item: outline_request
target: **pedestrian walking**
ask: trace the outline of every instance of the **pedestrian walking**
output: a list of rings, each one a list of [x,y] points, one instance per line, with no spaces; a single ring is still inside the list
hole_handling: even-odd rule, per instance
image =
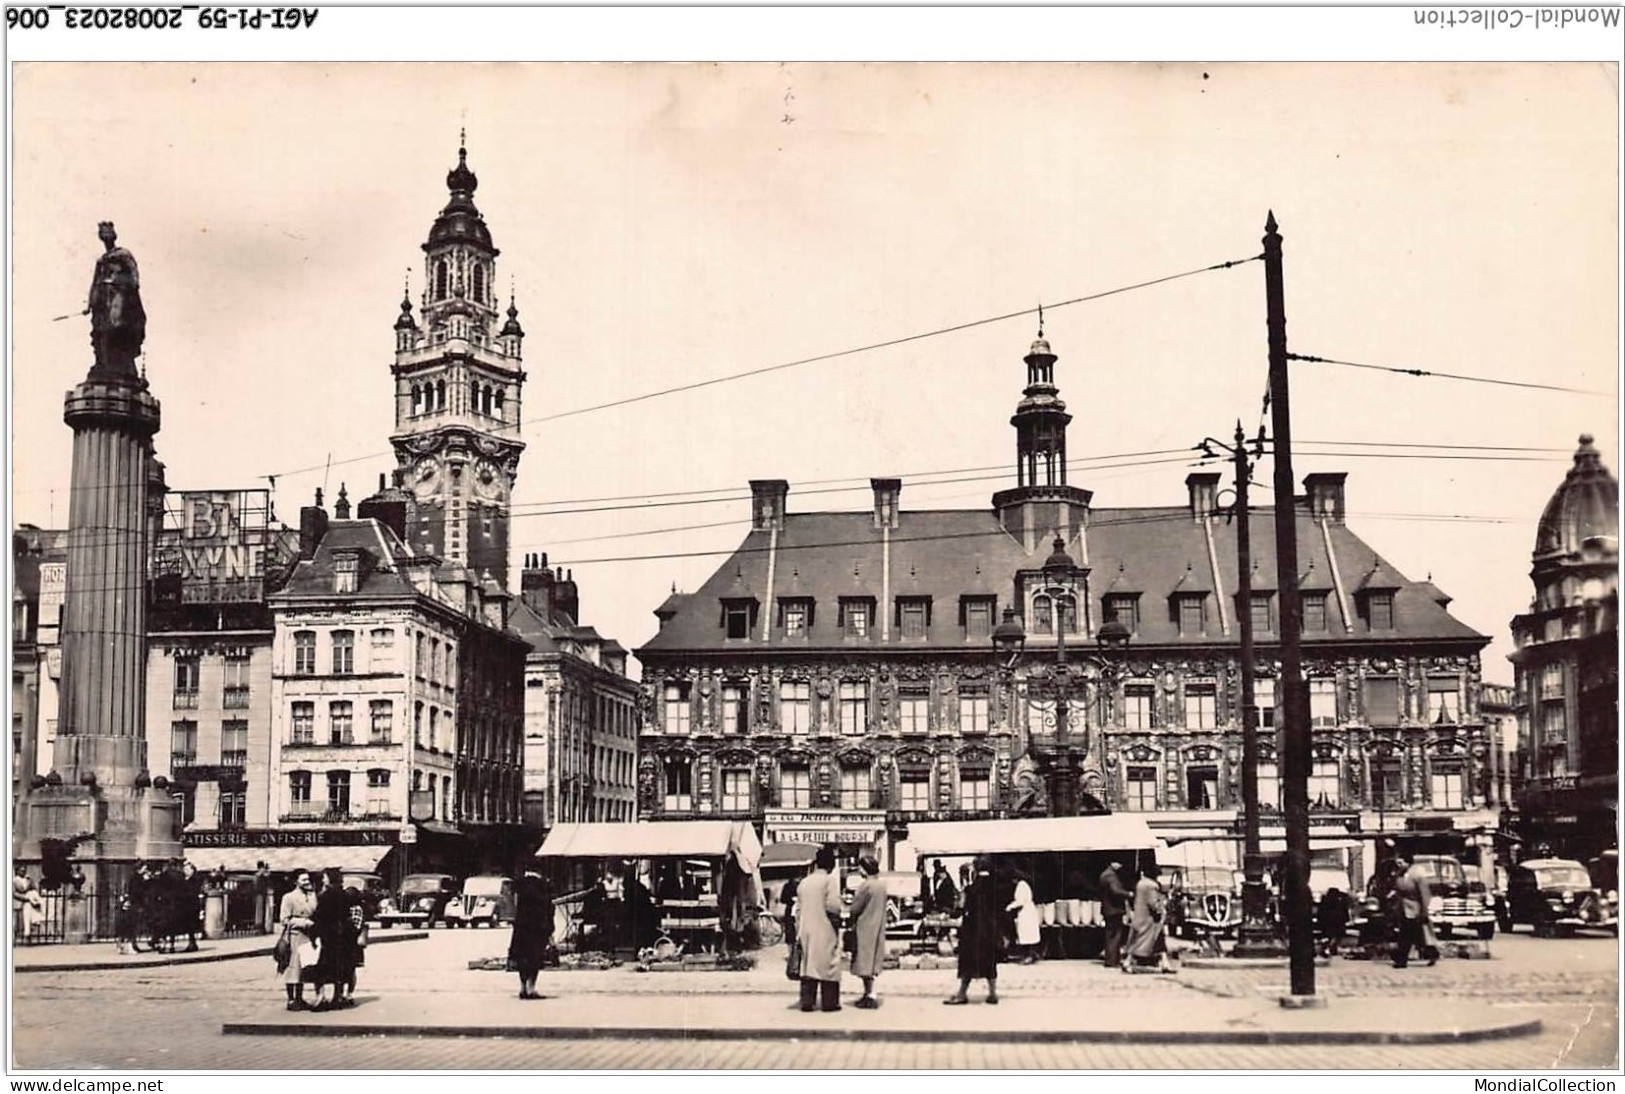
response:
[[[319,953],[315,966],[308,970],[306,981],[316,986],[317,998],[312,1010],[323,1011],[354,1004],[343,996],[343,990],[352,978],[355,958],[350,919],[350,903],[344,892],[341,873],[334,867],[324,872],[322,889],[317,897],[311,919],[311,934],[318,947]]]
[[[1015,876],[1014,895],[1006,910],[1014,914],[1015,942],[1022,952],[1018,962],[1026,966],[1037,961],[1037,951],[1041,936],[1041,920],[1029,881],[1024,874],[1017,872]]]
[[[1008,902],[994,879],[990,861],[984,857],[977,857],[970,883],[962,895],[964,909],[958,932],[958,974],[960,982],[957,992],[943,1002],[948,1005],[964,1005],[968,1003],[968,990],[972,980],[985,979],[988,985],[987,1003],[997,1005],[997,965],[1004,932],[1005,909]]]
[[[1428,966],[1435,965],[1440,955],[1438,948],[1430,939],[1431,927],[1428,921],[1427,912],[1430,896],[1426,872],[1418,865],[1412,865],[1403,855],[1395,859],[1396,875],[1394,886],[1394,899],[1390,905],[1396,913],[1397,937],[1392,962],[1395,968],[1407,968],[1411,948],[1415,948]]]
[[[1126,917],[1132,895],[1124,885],[1122,877],[1123,864],[1118,860],[1114,859],[1100,877],[1101,899],[1101,914],[1104,921],[1105,944],[1103,954],[1103,963],[1108,967],[1120,967],[1123,962],[1123,947],[1127,932]]]
[[[887,910],[889,895],[885,882],[879,878],[879,864],[871,855],[860,858],[859,867],[863,879],[855,894],[851,908],[854,926],[855,948],[850,970],[863,981],[864,995],[853,1004],[860,1009],[876,1009],[880,1004],[874,993],[874,984],[882,969],[884,960]]]
[[[295,877],[295,888],[283,896],[279,909],[279,917],[289,941],[287,964],[280,969],[287,994],[287,1010],[309,1010],[303,994],[306,959],[311,956],[313,943],[312,926],[317,904],[309,872],[301,871]]]
[[[552,939],[554,924],[554,902],[550,887],[537,869],[527,868],[517,887],[514,920],[507,959],[520,980],[519,998],[529,1000],[543,999],[536,989],[536,981]]]
[[[839,993],[840,979],[840,925],[843,906],[835,873],[835,851],[825,845],[817,851],[812,872],[799,883],[796,896],[797,916],[797,939],[801,952],[799,1007],[804,1013],[819,1009],[827,1012],[840,1011]]]
[[[1147,864],[1142,870],[1134,892],[1127,944],[1127,961],[1137,968],[1156,968],[1160,971],[1167,971],[1165,930],[1166,898],[1159,880],[1159,871],[1155,864]]]

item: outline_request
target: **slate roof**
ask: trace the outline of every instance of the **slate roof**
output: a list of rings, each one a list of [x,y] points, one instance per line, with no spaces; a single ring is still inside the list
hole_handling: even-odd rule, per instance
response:
[[[882,642],[878,618],[869,639],[849,639],[841,633],[837,608],[841,597],[873,597],[880,612],[893,613],[894,605],[882,603],[882,538],[869,512],[786,513],[769,586],[769,532],[753,530],[695,593],[669,597],[660,609],[674,614],[638,653],[643,654],[760,650],[981,649],[987,639],[965,640],[958,607],[961,596],[996,595],[999,610],[1013,601],[1017,570],[1039,568],[1052,549],[1049,536],[1031,554],[1001,528],[992,510],[904,510],[891,536],[890,597],[930,596],[933,606],[929,639],[902,639],[896,626]],[[1208,523],[1212,544],[1187,507],[1093,509],[1084,545],[1068,544],[1071,556],[1089,561],[1092,618],[1102,620],[1102,595],[1139,593],[1138,645],[1223,646],[1239,641],[1232,601],[1236,586],[1236,528],[1221,517]],[[1306,643],[1356,640],[1488,642],[1436,603],[1432,588],[1404,577],[1343,524],[1321,525],[1303,509],[1297,514],[1300,587],[1327,591],[1327,631],[1305,635]],[[1377,582],[1393,581],[1395,629],[1373,634],[1359,615],[1354,598],[1377,560]],[[1279,578],[1273,554],[1273,511],[1263,507],[1252,514],[1253,591],[1276,592]],[[1208,625],[1203,636],[1181,636],[1167,600],[1176,591],[1206,593]],[[755,598],[761,614],[747,639],[726,639],[720,604],[724,598]],[[810,596],[815,602],[814,619],[805,637],[784,637],[776,616],[778,599]],[[1222,593],[1229,634],[1221,629],[1218,594]],[[1267,644],[1277,636],[1267,631],[1258,638]],[[1334,588],[1333,570],[1341,581],[1341,597]],[[761,638],[765,619],[771,637]]]
[[[329,599],[334,596],[334,557],[336,552],[348,548],[362,548],[372,556],[372,568],[362,576],[353,596],[374,596],[414,595],[418,590],[399,569],[400,565],[412,559],[413,553],[386,525],[374,518],[356,519],[332,519],[312,558],[298,562],[277,598],[314,598]]]

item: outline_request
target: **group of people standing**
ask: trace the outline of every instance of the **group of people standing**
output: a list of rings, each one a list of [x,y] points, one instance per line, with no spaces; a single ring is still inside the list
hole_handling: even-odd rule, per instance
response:
[[[793,896],[785,899],[786,913],[794,919],[794,943],[790,968],[799,980],[799,1009],[807,1013],[816,1010],[827,1012],[842,1010],[840,999],[842,922],[846,908],[841,894],[834,850],[826,845],[817,851],[811,872],[793,887]],[[871,1010],[881,1005],[873,990],[884,960],[887,890],[879,875],[879,864],[873,857],[865,857],[858,862],[862,880],[854,893],[851,911],[855,944],[850,971],[861,979],[865,990],[853,1006]]]
[[[295,888],[283,896],[278,912],[288,946],[279,948],[278,963],[287,998],[286,1009],[323,1011],[353,1006],[358,968],[365,964],[366,935],[360,893],[344,888],[341,872],[336,868],[323,871],[321,892],[317,892],[310,872],[302,871],[295,876]],[[314,987],[316,998],[313,1003],[305,1001],[304,992],[306,985]]]

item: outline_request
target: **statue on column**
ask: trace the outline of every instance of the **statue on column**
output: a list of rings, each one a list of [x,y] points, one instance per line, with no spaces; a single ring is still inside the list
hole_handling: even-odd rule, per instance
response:
[[[90,375],[100,378],[136,379],[139,375],[136,364],[145,336],[145,315],[140,295],[139,276],[136,261],[128,250],[116,246],[117,237],[112,222],[100,222],[98,234],[106,250],[96,263],[85,312],[91,316],[91,338],[95,359]]]

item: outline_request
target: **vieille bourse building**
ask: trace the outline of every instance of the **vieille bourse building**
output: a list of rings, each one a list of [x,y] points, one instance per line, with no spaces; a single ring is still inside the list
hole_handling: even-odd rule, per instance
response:
[[[1088,742],[1082,789],[1101,807],[1139,812],[1172,839],[1233,835],[1240,809],[1241,751],[1235,529],[1217,509],[1218,473],[1191,473],[1184,506],[1097,508],[1090,491],[1066,483],[1067,414],[1054,380],[1055,356],[1041,337],[1026,358],[1028,382],[1015,414],[1017,486],[996,493],[986,510],[905,510],[896,479],[874,479],[870,511],[792,513],[784,480],[752,481],[752,530],[695,593],[674,594],[656,611],[660,631],[639,650],[646,710],[640,761],[640,814],[648,818],[735,817],[758,821],[767,840],[834,841],[852,855],[873,848],[885,866],[911,868],[908,825],[926,820],[998,818],[1030,811],[1040,788],[1027,748],[1034,735],[1054,733],[1053,699],[1031,682],[1032,669],[1053,662],[1058,618],[1073,665],[1094,657],[1099,626],[1114,615],[1133,635],[1125,654],[1072,693],[1070,728]],[[1480,711],[1480,652],[1489,640],[1450,615],[1445,593],[1401,574],[1347,526],[1344,473],[1308,474],[1296,507],[1313,755],[1309,794],[1317,836],[1404,829],[1408,822],[1466,828],[1495,823],[1498,763]],[[1254,510],[1252,612],[1257,640],[1257,693],[1264,731],[1258,780],[1267,838],[1279,824],[1278,662],[1279,578],[1273,561],[1271,508]],[[1050,604],[1041,570],[1056,535],[1084,571],[1080,604]],[[989,638],[1005,607],[1015,607],[1028,635],[1025,658],[1008,681],[998,671]],[[1342,858],[1358,884],[1374,863]]]

